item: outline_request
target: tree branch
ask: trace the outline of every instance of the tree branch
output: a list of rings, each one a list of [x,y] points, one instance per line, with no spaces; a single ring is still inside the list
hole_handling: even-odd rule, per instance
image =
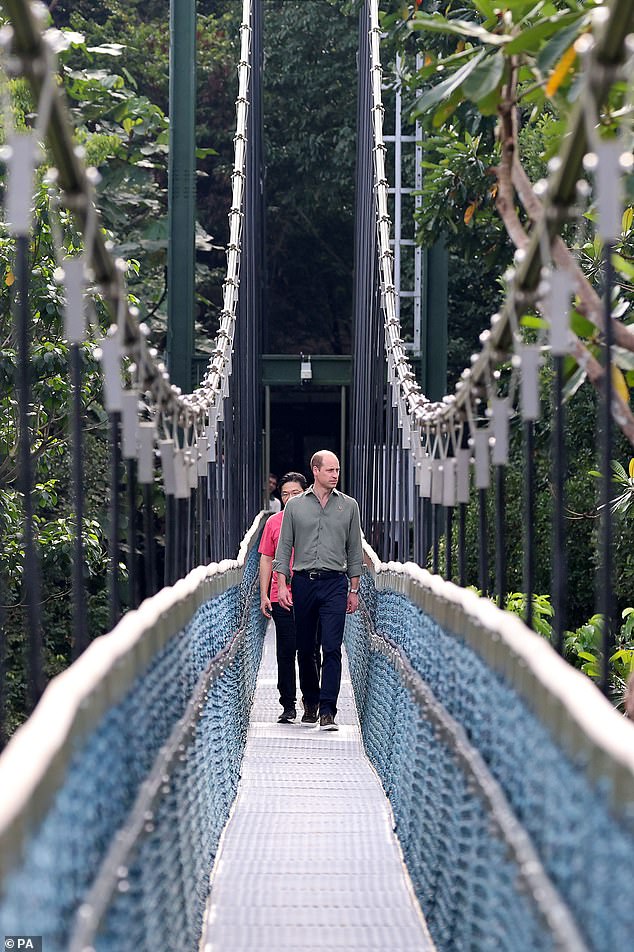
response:
[[[590,352],[576,335],[569,351],[577,363],[586,373],[589,380],[599,392],[603,388],[604,368]],[[630,443],[634,446],[634,416],[629,406],[615,393],[613,388],[612,406],[611,404],[613,418]]]
[[[512,171],[515,154],[517,150],[517,114],[516,107],[517,67],[516,58],[512,57],[511,62],[510,77],[503,91],[499,108],[499,124],[498,131],[501,147],[501,161],[496,171],[498,183],[498,191],[496,197],[496,208],[514,245],[522,249],[527,246],[529,239],[515,211],[515,196],[512,179]]]
[[[499,134],[501,145],[501,161],[497,169],[498,191],[496,198],[496,207],[509,236],[517,248],[524,249],[529,243],[529,238],[518,216],[515,205],[515,188],[529,216],[536,222],[543,213],[543,209],[519,160],[517,153],[517,111],[516,104],[517,64],[512,60],[510,78],[504,92],[499,110],[500,121]],[[601,391],[605,370],[576,335],[569,351],[595,388]],[[556,248],[561,245],[580,273],[581,282],[591,292],[581,299],[590,303],[590,309],[584,312],[599,328],[603,327],[600,300],[577,265],[563,241],[558,237],[553,244],[553,258],[562,267],[566,267],[566,256]],[[634,416],[629,406],[625,404],[617,394],[613,392],[612,413],[615,422],[634,447]],[[618,328],[627,334],[627,344],[621,344],[632,351],[634,336],[622,324],[613,320],[616,342],[621,343],[616,334]],[[597,321],[592,315],[598,316],[594,298],[598,301],[599,312]],[[575,274],[575,285],[580,282]],[[620,338],[625,339],[623,334],[619,334]]]
[[[557,266],[568,272],[573,278],[575,291],[579,299],[577,310],[589,319],[599,330],[604,331],[604,315],[602,301],[586,277],[571,251],[558,234],[551,243],[551,250],[552,257]],[[530,218],[537,223],[543,216],[543,206],[536,194],[530,181],[521,163],[516,150],[512,160],[511,179],[520,200]],[[614,318],[612,321],[614,340],[616,344],[630,351],[634,351],[634,331]]]

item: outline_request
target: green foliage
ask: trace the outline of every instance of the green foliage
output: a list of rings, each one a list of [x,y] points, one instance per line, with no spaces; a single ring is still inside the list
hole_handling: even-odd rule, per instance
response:
[[[31,370],[33,402],[30,423],[35,483],[32,493],[35,534],[42,576],[42,616],[45,635],[45,674],[50,677],[69,661],[71,651],[70,586],[74,529],[69,496],[69,471],[68,418],[71,393],[68,368],[68,347],[63,338],[62,292],[55,278],[57,263],[54,252],[47,189],[40,184],[36,202],[36,226],[30,248]],[[0,552],[0,573],[7,654],[7,691],[9,728],[13,729],[25,716],[25,701],[23,589],[24,553],[22,496],[19,490],[17,371],[16,337],[11,314],[13,293],[13,244],[3,232],[0,236],[0,273],[4,278],[0,300],[0,520],[3,542]],[[106,488],[105,471],[105,433],[101,427],[103,416],[100,406],[101,378],[89,344],[82,347],[83,379],[81,396],[88,449],[86,456],[86,518],[83,529],[89,607],[88,627],[92,636],[103,632],[100,622],[106,597],[105,586],[106,542],[104,534]],[[67,227],[67,246],[74,250],[77,242],[72,226],[62,213],[61,224]]]
[[[564,632],[564,656],[572,664],[597,683],[602,677],[602,647],[604,620],[602,614],[594,614],[583,624],[574,630]],[[608,669],[609,683],[608,693],[615,706],[622,709],[627,683],[634,670],[634,607],[628,607],[622,611],[623,622],[615,638],[616,649],[610,657]],[[552,642],[553,630],[550,620],[554,614],[549,595],[533,595],[533,629],[547,640]],[[505,609],[524,618],[526,617],[526,595],[522,593],[513,593],[508,596]]]
[[[33,490],[33,500],[35,508],[34,525],[45,588],[57,593],[51,597],[60,598],[60,588],[67,596],[70,579],[75,535],[74,521],[71,515],[62,516],[56,515],[64,502],[68,507],[68,501],[59,480],[51,479],[44,483],[36,483]],[[19,605],[24,565],[23,515],[21,494],[14,490],[0,489],[0,518],[3,528],[3,550],[0,559],[0,571],[3,575],[11,603],[8,608]],[[102,527],[96,518],[84,519],[82,535],[87,579],[102,580],[106,545]]]
[[[131,298],[139,304],[143,316],[157,310],[156,324],[161,327],[166,251],[167,119],[169,32],[166,28],[170,6],[161,0],[104,3],[100,0],[59,0],[50,9],[59,32],[53,36],[58,56],[60,81],[66,93],[75,127],[75,139],[88,164],[98,169],[101,178],[96,192],[101,221],[116,254],[127,257]],[[74,526],[70,488],[70,456],[68,438],[69,375],[67,346],[63,337],[63,290],[58,281],[58,262],[54,248],[52,215],[64,245],[61,256],[80,253],[82,241],[66,211],[51,208],[45,162],[38,171],[34,235],[29,250],[33,409],[30,424],[36,485],[32,495],[35,512],[35,532],[42,573],[42,612],[45,641],[45,674],[50,677],[67,665],[71,651],[70,586]],[[10,730],[25,717],[22,497],[19,492],[16,344],[11,314],[15,286],[13,241],[0,226],[0,519],[3,531],[0,573],[6,653],[8,713]],[[229,201],[237,86],[235,72],[240,8],[232,0],[202,1],[198,16],[199,101],[201,105],[198,138],[200,224],[197,230],[197,252],[206,258],[199,271],[203,317],[207,317],[210,274],[214,279],[214,247],[204,226],[211,209],[217,221],[225,221]],[[80,349],[84,372],[81,397],[85,448],[85,517],[83,533],[89,637],[103,633],[108,623],[106,583],[108,516],[108,448],[99,372],[90,343]],[[34,107],[26,82],[12,79],[8,84],[13,124],[20,129],[32,124]],[[97,300],[97,319],[108,320]],[[216,138],[223,140],[222,155],[214,147]],[[125,568],[121,566],[125,601]],[[213,189],[220,198],[214,207]]]
[[[549,620],[555,614],[548,595],[533,595],[532,601],[533,627],[538,634],[550,640],[552,633],[552,626]],[[519,592],[508,594],[505,610],[515,613],[524,619],[526,618],[528,601],[526,594]]]
[[[169,5],[161,0],[149,3],[86,0],[70,3],[60,0],[52,13],[58,26],[72,29],[83,41],[74,43],[64,57],[65,80],[77,101],[75,118],[79,138],[86,151],[87,160],[99,169],[98,201],[106,227],[110,230],[117,254],[140,263],[135,272],[129,274],[129,285],[142,317],[152,328],[154,342],[161,347],[166,325],[168,98],[169,68]],[[215,242],[210,233],[218,228],[224,241],[229,199],[237,86],[235,73],[239,36],[240,5],[227,0],[199,5],[197,24],[197,178],[196,285],[198,344],[204,350],[204,341],[217,330],[216,317],[222,305],[222,282],[225,266],[224,247]]]
[[[430,11],[414,10],[404,19],[399,3],[384,16],[384,27],[400,38],[404,50],[409,52],[409,85],[418,94],[411,98],[412,115],[422,122],[426,134],[423,140],[425,177],[423,208],[418,212],[419,240],[426,245],[444,230],[450,249],[467,261],[475,257],[493,283],[510,258],[510,247],[495,211],[495,168],[499,162],[493,117],[510,103],[518,105],[518,147],[523,168],[534,182],[546,174],[546,162],[558,152],[572,107],[579,94],[579,63],[573,45],[576,38],[592,26],[596,6],[589,0],[564,0],[515,4],[505,7],[504,15],[486,0],[457,6],[441,0]],[[633,212],[628,205],[613,259],[619,281],[613,304],[613,314],[630,322],[634,271]],[[577,235],[570,228],[564,231],[589,281],[600,290],[603,268],[603,246],[594,231],[595,212],[591,206]],[[624,87],[617,82],[600,120],[604,133],[614,133],[623,118]],[[600,345],[593,325],[580,328],[584,319],[577,315],[576,331],[595,357]],[[617,349],[614,356],[630,387],[634,382],[634,367],[630,356]],[[586,374],[569,361],[567,368],[571,392],[583,382]],[[413,49],[422,59],[422,66],[413,69]],[[521,222],[526,221],[522,209],[517,208]],[[490,315],[482,314],[480,330]]]
[[[267,169],[269,294],[268,309],[271,316],[266,347],[272,352],[344,354],[350,352],[354,182],[355,166],[358,20],[352,4],[318,1],[307,3],[297,0],[273,0],[265,5],[265,45],[264,128]]]
[[[353,189],[356,137],[355,123],[359,0],[270,0],[263,6],[265,35],[264,114],[266,148],[267,240],[269,284],[266,307],[271,316],[265,348],[274,351],[348,353],[350,348]],[[197,203],[203,241],[197,243],[198,320],[201,328],[213,335],[221,302],[228,201],[235,116],[235,73],[240,5],[233,0],[207,0],[198,5],[197,66],[197,143],[210,153],[199,160]],[[74,71],[100,70],[121,76],[131,91],[168,111],[168,4],[91,0],[59,0],[52,13],[58,26],[69,27],[85,37],[84,48],[74,46],[66,56]],[[164,197],[165,175],[158,172],[162,156],[150,157],[155,184],[150,194],[161,206],[144,209],[137,196],[128,210],[126,192],[136,195],[141,184],[130,190],[116,178],[116,165],[127,157],[125,137],[118,145],[100,120],[101,129],[91,128],[91,145],[103,177],[102,194],[122,196],[105,215],[116,239],[123,228],[123,213],[138,213],[146,228],[131,228],[117,251],[140,262],[140,276],[132,285],[143,316],[149,307],[153,329],[165,327],[165,303],[154,306],[162,296],[165,246]]]
[[[625,207],[622,217],[621,232],[613,246],[612,260],[615,276],[611,307],[613,317],[621,320],[628,325],[634,321],[631,305],[634,299],[634,209],[631,203]],[[603,280],[605,261],[603,244],[594,230],[597,215],[593,206],[583,217],[583,225],[579,233],[571,243],[586,278],[600,291]],[[614,370],[613,375],[613,385],[626,403],[628,399],[628,389],[634,385],[634,356],[630,352],[616,345],[613,349]],[[596,327],[588,322],[582,324],[583,318],[573,310],[572,319],[573,329],[582,339],[593,356],[600,358],[601,339]],[[586,374],[580,373],[581,381]]]
[[[409,21],[409,28],[424,35],[429,52],[419,80],[435,77],[437,82],[422,95],[415,106],[418,115],[431,114],[431,123],[436,128],[442,126],[464,101],[474,105],[482,115],[496,114],[504,83],[508,81],[510,60],[519,60],[521,68],[519,94],[520,104],[529,103],[536,113],[547,100],[557,95],[559,108],[566,109],[573,89],[574,57],[568,66],[562,59],[578,35],[588,27],[594,4],[545,2],[507,5],[503,18],[489,3],[477,3],[461,12],[463,16],[455,16],[451,4],[443,5],[445,13],[417,11]],[[439,47],[429,38],[438,35],[459,37],[456,52],[446,55],[446,45]],[[561,77],[556,71],[561,62]],[[544,82],[550,72],[550,82]]]
[[[443,232],[451,252],[450,291],[450,378],[452,383],[478,348],[478,336],[501,300],[499,278],[514,252],[496,211],[496,167],[500,162],[499,139],[503,133],[495,116],[517,105],[518,157],[531,182],[546,176],[548,162],[559,150],[569,114],[579,94],[579,64],[573,46],[576,36],[590,28],[595,4],[581,0],[512,3],[502,11],[486,0],[455,4],[442,0],[423,10],[410,7],[406,17],[401,3],[393,3],[384,18],[383,27],[399,39],[409,70],[410,110],[423,127],[424,172],[423,203],[418,215],[418,240],[427,246]],[[587,474],[596,464],[596,400],[591,388],[582,388],[586,372],[571,359],[565,361],[567,409],[566,544],[568,570],[567,624],[580,627],[593,611],[599,516],[595,487]],[[549,592],[551,581],[552,522],[550,368],[546,364],[541,373],[543,416],[536,426],[536,506],[533,530],[538,591]],[[522,510],[524,465],[520,427],[512,427],[510,462],[505,472],[505,540],[509,588],[521,592],[524,530]],[[630,201],[623,214],[622,228],[612,260],[619,278],[612,304],[614,316],[630,323],[634,270],[633,212]],[[563,234],[597,293],[602,294],[604,249],[595,232],[596,210],[590,205],[578,228],[565,228]],[[614,544],[615,587],[621,611],[629,604],[634,586],[634,543],[632,521],[620,518]],[[478,578],[478,503],[473,501],[467,510],[467,541],[468,579]],[[627,387],[634,385],[634,363],[630,353],[614,347],[614,388],[627,400]],[[571,326],[593,356],[599,357],[601,341],[594,325],[577,310],[572,310]],[[623,117],[623,87],[617,83],[601,116],[602,130],[612,134]],[[625,517],[631,504],[633,483],[623,467],[615,468],[615,512]],[[487,493],[488,565],[495,567],[493,491]],[[533,341],[543,322],[530,312],[519,321],[524,336]],[[548,632],[548,608],[535,603],[536,624]],[[518,200],[514,209],[528,232],[530,225]],[[618,454],[624,458],[630,450],[618,436]]]
[[[566,625],[579,626],[593,613],[599,540],[600,514],[596,482],[588,475],[597,465],[596,429],[596,396],[592,388],[583,388],[566,407],[565,545],[567,569]],[[548,365],[542,369],[542,416],[535,426],[535,508],[533,527],[535,551],[535,591],[550,592],[552,572],[552,536],[554,491],[551,472],[552,408],[550,396],[552,373]],[[523,563],[526,528],[523,513],[525,463],[521,429],[512,425],[509,452],[509,463],[504,472],[505,491],[504,540],[507,569],[507,590],[519,592],[523,590]],[[634,586],[634,521],[625,515],[620,515],[616,527],[613,556],[615,592],[620,612],[628,606]],[[479,577],[479,502],[473,496],[466,513],[466,543],[467,579],[471,581]],[[495,566],[495,495],[492,488],[486,493],[487,553],[492,591]],[[457,527],[453,526],[453,565],[457,566]],[[626,439],[619,437],[617,445],[624,458],[629,454]]]
[[[568,660],[597,682],[602,676],[602,644],[604,621],[602,614],[595,614],[583,625],[573,632],[566,632],[565,643],[565,653]],[[622,611],[623,622],[615,637],[615,650],[609,658],[609,695],[617,707],[622,707],[627,682],[634,671],[634,608],[628,607]]]
[[[60,81],[68,97],[75,128],[75,139],[87,162],[99,170],[97,201],[103,226],[116,254],[127,257],[129,286],[143,316],[156,311],[155,325],[164,325],[163,295],[166,258],[166,189],[167,185],[169,6],[164,0],[131,0],[125,3],[96,0],[58,0],[50,9],[59,32],[53,37],[58,56]],[[68,435],[69,376],[67,347],[62,332],[63,291],[59,283],[51,217],[65,244],[61,256],[82,251],[81,238],[65,211],[51,208],[43,164],[38,172],[34,236],[29,249],[33,406],[30,421],[36,484],[33,493],[36,538],[42,571],[42,605],[46,676],[51,676],[67,665],[70,655],[70,583],[74,524],[72,513]],[[221,301],[220,272],[224,273],[224,250],[213,245],[205,227],[209,219],[224,223],[229,203],[237,86],[235,73],[240,5],[228,0],[200,0],[198,22],[198,204],[201,220],[196,232],[201,322],[215,320],[206,313]],[[0,557],[0,577],[6,650],[8,712],[11,730],[25,716],[22,503],[17,455],[16,346],[11,314],[14,291],[13,241],[0,226],[0,512],[4,545]],[[99,372],[89,343],[81,351],[84,372],[81,397],[85,448],[85,516],[83,534],[89,637],[107,629],[108,448]],[[32,124],[34,107],[26,82],[14,79],[8,83],[13,122],[19,129]],[[97,319],[110,320],[96,300]],[[122,598],[125,604],[125,568],[121,566]],[[223,260],[217,268],[214,255]]]
[[[75,530],[70,493],[69,408],[71,396],[68,347],[63,334],[63,289],[59,282],[58,266],[66,254],[73,256],[82,250],[82,241],[68,213],[52,204],[44,163],[37,171],[33,235],[28,252],[32,406],[29,421],[35,486],[32,491],[34,530],[41,573],[41,606],[45,677],[51,677],[67,664],[71,655],[71,600],[70,585]],[[3,541],[0,557],[0,581],[6,650],[8,723],[10,731],[25,717],[24,618],[23,572],[24,568],[23,509],[19,483],[16,331],[12,319],[15,290],[14,243],[3,225],[0,229],[0,513]],[[73,100],[78,142],[84,146],[88,159],[110,170],[117,163],[130,169],[129,182],[135,182],[134,164],[143,153],[136,150],[142,136],[155,137],[166,121],[140,97],[129,95],[125,83],[109,71],[78,67],[81,56],[111,56],[102,48],[89,52],[81,35],[58,36],[62,78]],[[101,375],[89,341],[81,346],[82,376],[81,401],[85,448],[85,516],[83,534],[89,637],[101,634],[106,628],[107,502],[107,436],[101,400]],[[23,82],[14,80],[10,85],[16,126],[32,122],[32,105]],[[65,247],[56,250],[52,218]],[[108,194],[106,204],[116,208],[117,196]],[[137,194],[143,203],[143,186]],[[97,315],[103,310],[97,301]]]
[[[620,462],[613,460],[611,462],[614,485],[620,488],[619,494],[611,501],[611,508],[612,512],[626,516],[629,512],[630,508],[634,502],[634,460],[630,461],[628,474]],[[601,473],[595,470],[590,470],[589,475],[595,478],[602,478]]]
[[[62,71],[65,89],[70,99],[77,143],[84,149],[86,162],[99,170],[100,179],[97,190],[97,201],[103,222],[113,240],[115,253],[125,258],[134,258],[143,261],[142,270],[128,272],[128,281],[144,315],[160,293],[166,261],[166,239],[156,241],[156,223],[166,216],[166,164],[168,136],[168,123],[163,110],[130,85],[131,76],[120,61],[124,47],[113,43],[93,45],[77,32],[75,41],[62,56]],[[96,60],[106,60],[108,68],[98,68]]]
[[[465,131],[464,138],[430,137],[425,140],[425,154],[435,159],[428,158],[421,164],[425,170],[421,208],[417,216],[418,240],[427,247],[436,240],[439,232],[448,235],[448,247],[454,250],[459,248],[464,258],[477,260],[488,270],[494,264],[499,263],[502,228],[494,204],[496,186],[490,172],[495,162],[494,147],[480,135],[474,136]]]
[[[546,177],[548,172],[547,162],[557,154],[562,136],[565,131],[565,120],[557,116],[548,104],[544,104],[544,110],[531,121],[524,124],[518,134],[522,163],[531,181],[535,182]]]

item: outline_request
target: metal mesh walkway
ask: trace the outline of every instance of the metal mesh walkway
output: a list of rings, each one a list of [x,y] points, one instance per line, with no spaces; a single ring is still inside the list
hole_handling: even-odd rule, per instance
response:
[[[265,642],[237,797],[216,858],[201,948],[206,952],[251,952],[255,947],[293,952],[320,948],[354,950],[380,949],[395,952],[422,952],[435,949],[415,898],[393,829],[390,807],[379,780],[364,753],[347,666],[345,660],[338,716],[339,732],[320,732],[317,728],[275,723],[280,710],[277,700],[274,634],[270,626]]]

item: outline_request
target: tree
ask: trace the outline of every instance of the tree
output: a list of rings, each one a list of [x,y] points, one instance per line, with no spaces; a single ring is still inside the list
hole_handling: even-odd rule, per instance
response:
[[[472,8],[458,17],[441,3],[433,13],[416,11],[407,22],[411,30],[424,36],[424,64],[413,80],[417,84],[437,79],[416,101],[415,111],[436,134],[429,142],[434,161],[429,161],[424,191],[428,200],[421,215],[422,234],[438,225],[438,215],[454,230],[459,217],[476,235],[481,245],[495,258],[495,238],[502,226],[516,249],[527,248],[529,227],[542,217],[542,205],[526,169],[535,164],[534,131],[536,127],[547,159],[556,153],[580,83],[574,40],[592,26],[594,3],[510,3],[503,16],[489,0],[474,0]],[[595,286],[600,278],[600,250],[594,236],[583,244],[582,268],[561,238],[553,241],[553,261],[573,275],[577,297],[572,327],[580,338],[576,345],[576,360],[595,385],[600,379],[597,331],[602,325],[602,305]],[[631,210],[624,215],[622,234],[613,261],[621,277],[612,313],[619,317],[631,298],[633,235]],[[616,359],[627,372],[631,369],[634,334],[619,322],[614,326],[617,343]],[[606,102],[601,122],[606,132],[616,132],[624,92],[617,85]],[[626,396],[625,379],[617,375],[618,393]],[[623,413],[628,414],[630,439],[634,433],[630,412],[624,406]],[[496,116],[494,138],[490,117]],[[592,221],[594,213],[590,208],[586,219]],[[491,218],[494,208],[500,220]]]
[[[429,12],[410,8],[408,17],[402,17],[397,4],[383,24],[402,38],[406,49],[420,53],[423,66],[411,72],[412,110],[426,127],[423,200],[418,237],[424,244],[444,228],[451,252],[461,259],[461,281],[468,284],[472,262],[479,268],[481,285],[494,289],[515,248],[526,248],[530,230],[543,213],[535,182],[547,174],[547,161],[556,155],[580,86],[580,74],[574,40],[592,26],[595,5],[582,2],[553,3],[509,2],[502,9],[486,0],[476,0],[459,11],[445,3],[436,3]],[[587,374],[596,384],[600,378],[601,312],[602,246],[594,230],[596,211],[590,204],[577,230],[567,227],[553,245],[553,260],[574,275],[576,298],[570,324],[578,337],[576,359],[567,359],[568,396],[572,398],[568,410],[569,469],[566,488],[569,517],[569,622],[580,624],[590,611],[593,589],[591,578],[597,551],[597,510],[588,470],[592,467],[595,450],[595,394],[578,390]],[[613,260],[619,279],[612,310],[617,335],[615,385],[628,413],[627,383],[632,384],[632,335],[628,310],[632,294],[633,209],[627,206]],[[549,479],[549,408],[546,388],[551,372],[547,365],[542,372],[544,418],[537,426],[537,496],[538,588],[547,592],[550,582],[551,489]],[[506,514],[510,586],[521,587],[521,509],[511,503]],[[631,598],[632,576],[627,552],[631,547],[631,526],[625,526],[617,544],[616,585],[621,607]],[[622,119],[623,90],[617,83],[605,103],[600,119],[605,133],[613,135]],[[516,437],[507,474],[507,499],[520,499],[522,461]],[[473,342],[489,321],[491,310],[470,309],[474,319]],[[521,333],[533,340],[541,319],[526,314]],[[470,515],[471,551],[476,540],[476,511]],[[616,454],[621,459],[629,457],[626,441],[619,439]]]
[[[71,62],[77,85],[69,89],[81,104],[79,122],[85,124],[90,115],[86,110],[91,81],[99,83],[104,52],[111,51],[110,89],[118,91],[119,104],[100,114],[90,127],[91,141],[101,142],[102,152],[92,156],[102,175],[98,201],[108,228],[114,233],[117,253],[138,263],[128,280],[143,318],[151,325],[154,341],[161,347],[166,326],[167,208],[167,180],[169,89],[169,1],[124,3],[85,0],[75,3],[59,0],[52,11],[57,25],[77,32],[86,40]],[[202,350],[217,329],[217,316],[222,306],[222,283],[226,266],[225,248],[233,155],[237,85],[235,69],[239,51],[240,4],[226,0],[199,4],[197,23],[197,169],[196,294],[197,344]]]
[[[68,346],[63,333],[63,290],[58,280],[58,269],[65,257],[81,253],[83,240],[67,211],[56,203],[55,187],[46,183],[47,162],[38,168],[33,236],[29,248],[29,296],[33,411],[30,424],[35,475],[33,497],[36,537],[42,572],[42,601],[45,675],[52,676],[67,664],[71,655],[71,620],[70,581],[74,528],[70,485]],[[11,311],[14,292],[14,242],[4,225],[0,233],[1,272],[3,292],[0,302],[0,371],[2,412],[0,426],[0,512],[3,528],[3,545],[0,560],[4,633],[6,640],[9,729],[25,716],[22,613],[24,560],[22,497],[19,491],[16,343]],[[74,103],[77,142],[85,148],[88,161],[111,169],[118,165],[119,179],[138,191],[127,195],[132,206],[143,203],[150,190],[145,170],[135,178],[135,168],[140,159],[135,135],[155,135],[163,114],[142,97],[135,96],[117,74],[93,68],[95,57],[117,57],[110,47],[87,50],[83,61],[84,39],[75,32],[58,35],[61,76]],[[83,536],[90,637],[103,633],[107,626],[106,553],[108,481],[107,419],[101,403],[101,374],[93,352],[94,339],[81,347],[83,371],[81,400],[85,447],[85,518]],[[33,105],[23,80],[10,81],[13,123],[19,130],[32,122]],[[97,298],[93,321],[103,329],[109,320]],[[107,195],[105,218],[112,210],[111,224],[117,227],[115,195]]]
[[[323,0],[309,3],[277,0],[266,5],[265,40],[264,112],[269,280],[268,308],[269,316],[269,349],[275,352],[350,353],[355,145],[357,19],[353,4]]]

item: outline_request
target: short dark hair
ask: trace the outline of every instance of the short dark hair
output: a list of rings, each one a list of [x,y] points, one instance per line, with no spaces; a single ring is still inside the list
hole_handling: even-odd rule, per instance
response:
[[[291,471],[282,476],[278,484],[278,490],[281,490],[285,483],[292,482],[298,482],[304,491],[307,487],[307,481],[303,474]]]

